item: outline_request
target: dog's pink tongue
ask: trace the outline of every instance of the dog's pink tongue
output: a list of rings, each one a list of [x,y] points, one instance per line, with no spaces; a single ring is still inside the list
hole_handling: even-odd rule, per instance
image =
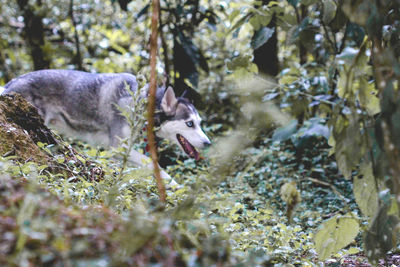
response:
[[[192,158],[194,158],[197,162],[200,158],[200,156],[198,152],[190,143],[186,141],[185,143],[185,147],[188,152],[189,152],[188,155]]]
[[[195,148],[195,147],[190,144],[188,140],[183,137],[183,136],[178,134],[177,137],[178,140],[186,154],[191,158],[193,158],[197,161],[200,160],[200,155],[196,149]]]
[[[194,157],[196,161],[199,161],[200,159],[200,155],[197,150],[194,149]]]

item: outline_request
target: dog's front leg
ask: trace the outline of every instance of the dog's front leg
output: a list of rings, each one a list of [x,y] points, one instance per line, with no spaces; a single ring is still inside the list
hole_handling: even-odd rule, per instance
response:
[[[148,157],[140,153],[135,150],[131,150],[129,157],[129,160],[137,166],[149,168],[149,169],[154,170],[154,166],[152,160]],[[179,184],[173,179],[172,179],[159,165],[161,178],[163,178],[167,183],[167,187],[176,186]]]

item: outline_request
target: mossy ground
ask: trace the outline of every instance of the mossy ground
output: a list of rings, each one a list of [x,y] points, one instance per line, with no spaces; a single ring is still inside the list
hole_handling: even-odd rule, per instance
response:
[[[39,136],[28,132],[35,123],[38,130],[40,126],[43,131],[48,131],[48,135],[50,135],[50,131],[43,125],[43,121],[32,106],[18,96],[0,96],[0,155],[11,156],[16,156],[15,158],[21,162],[31,161],[43,164],[49,161],[49,157],[35,143],[40,141],[45,142],[49,140],[40,140]],[[22,127],[30,124],[30,127]]]

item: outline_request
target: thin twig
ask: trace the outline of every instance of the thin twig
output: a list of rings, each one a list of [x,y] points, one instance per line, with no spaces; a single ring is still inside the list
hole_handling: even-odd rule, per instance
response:
[[[326,36],[326,38],[332,47],[334,51],[335,56],[337,53],[337,49],[336,42],[332,40],[329,34],[329,32],[324,22],[322,21],[324,20],[321,20],[321,24],[325,32]],[[335,33],[332,32],[332,35],[335,39]]]
[[[346,25],[344,32],[344,36],[343,36],[341,45],[339,49],[338,54],[339,54],[344,50],[346,41],[347,40],[348,32],[349,20],[348,22],[347,20]]]
[[[169,64],[168,49],[168,45],[167,45],[163,31],[163,27],[165,26],[162,21],[161,7],[159,2],[159,13],[160,11],[159,18],[159,31],[163,52],[164,62],[165,74],[167,78],[166,84],[170,83],[169,82],[170,68]]]
[[[331,188],[334,193],[347,205],[347,202],[344,196],[341,194],[340,193],[335,186],[329,183],[321,181],[317,179],[309,177],[306,178],[306,179],[314,183],[318,184]]]
[[[297,91],[296,93],[300,95],[304,96],[316,101],[330,105],[334,106],[340,104],[334,102],[322,99],[320,99],[315,96],[305,92]],[[263,92],[270,93],[275,93],[277,89],[279,94],[281,91],[283,91],[285,87],[288,88],[289,88],[288,86],[284,84],[282,85],[277,84],[276,86],[268,90],[266,90]],[[264,81],[271,83],[271,85],[276,84],[265,80],[263,78],[263,82]],[[298,82],[302,79],[299,79],[295,81],[292,83]],[[341,105],[344,107],[345,107],[345,105]]]
[[[71,19],[74,29],[74,36],[76,51],[75,59],[77,66],[79,70],[83,70],[82,58],[80,50],[80,42],[78,33],[77,28],[77,23],[75,20],[73,8],[74,5],[73,0],[70,0],[70,6],[69,15]]]

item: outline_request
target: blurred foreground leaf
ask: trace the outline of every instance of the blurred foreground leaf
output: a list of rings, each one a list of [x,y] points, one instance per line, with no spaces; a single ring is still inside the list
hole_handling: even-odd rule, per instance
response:
[[[360,168],[361,174],[354,178],[353,190],[356,201],[363,215],[368,217],[371,219],[375,214],[378,208],[378,194],[371,164],[363,164]]]
[[[397,244],[398,226],[399,220],[397,216],[391,215],[388,214],[388,206],[383,206],[379,211],[374,219],[370,228],[366,233],[364,240],[365,244],[365,250],[367,255],[370,260],[375,261],[385,256],[385,254]]]
[[[320,227],[319,231],[315,235],[314,240],[317,252],[319,256],[320,260],[326,259],[334,253],[338,251],[348,245],[352,242],[359,232],[359,224],[357,220],[349,213],[345,215],[339,214],[331,218],[323,223]]]

